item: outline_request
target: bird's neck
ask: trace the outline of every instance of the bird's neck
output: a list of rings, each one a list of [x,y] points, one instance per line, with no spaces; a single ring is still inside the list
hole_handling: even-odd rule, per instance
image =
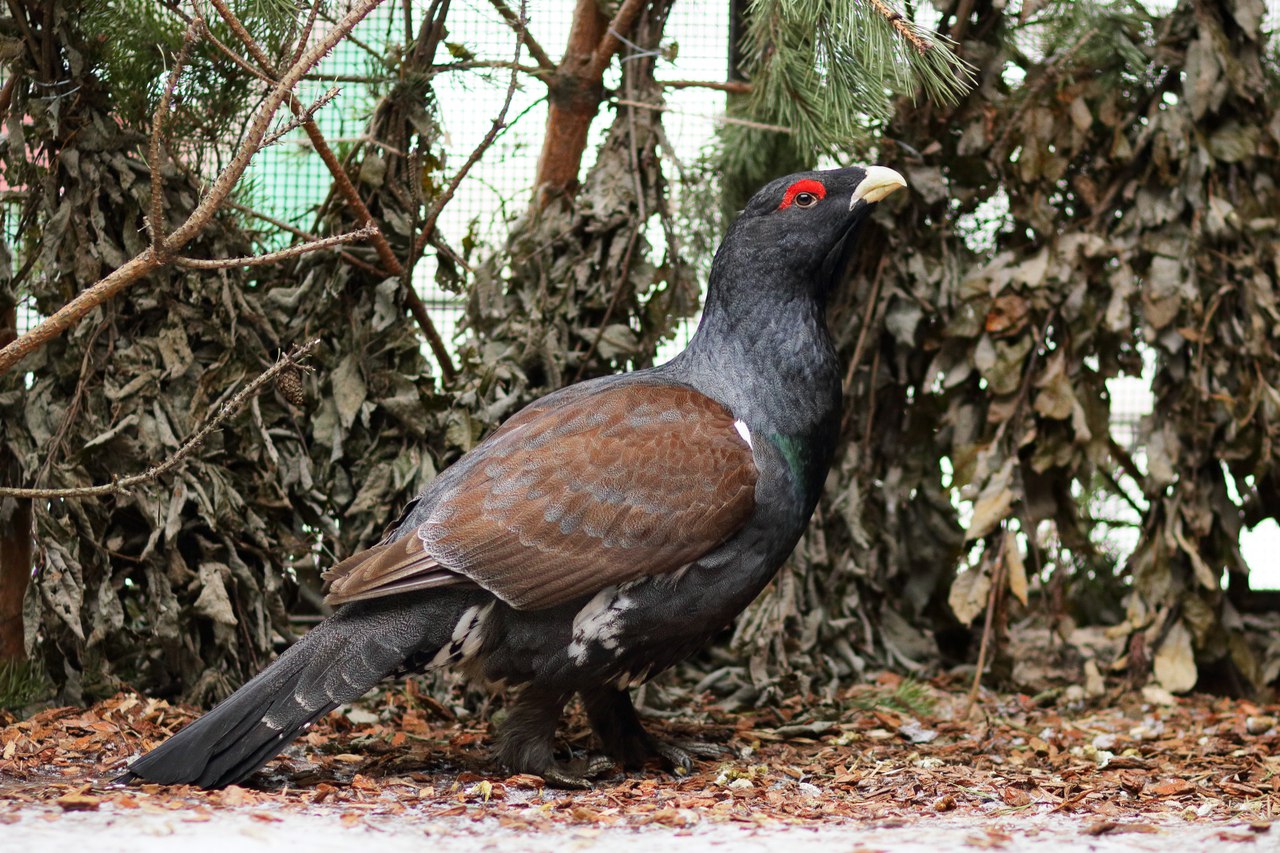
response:
[[[699,328],[685,351],[673,362],[697,387],[726,404],[754,435],[765,436],[783,453],[806,492],[820,488],[833,454],[841,401],[841,384],[836,352],[826,326],[824,305],[802,281],[769,281],[759,271],[737,279],[737,283],[752,282],[754,287],[770,287],[768,294],[736,291],[713,279]],[[776,276],[794,275],[794,271],[778,270]],[[792,294],[779,300],[778,294]]]

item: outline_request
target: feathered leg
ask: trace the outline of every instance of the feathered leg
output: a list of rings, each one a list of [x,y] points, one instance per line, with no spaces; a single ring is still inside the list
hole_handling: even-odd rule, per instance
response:
[[[711,757],[721,754],[722,750],[716,746],[697,743],[669,743],[654,737],[645,730],[634,707],[629,691],[606,688],[581,692],[585,709],[593,729],[599,738],[606,753],[629,770],[640,770],[650,758],[659,758],[675,775],[687,775],[693,767],[692,756]]]

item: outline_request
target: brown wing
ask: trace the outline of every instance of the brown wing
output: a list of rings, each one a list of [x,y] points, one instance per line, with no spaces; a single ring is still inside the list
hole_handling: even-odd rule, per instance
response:
[[[739,530],[753,511],[756,471],[750,446],[735,428],[732,413],[708,397],[680,385],[627,383],[572,397],[554,406],[524,410],[462,460],[427,520],[412,534],[350,558],[332,570],[330,601],[336,603],[470,579],[519,609],[542,609],[636,577],[672,572],[715,548]]]

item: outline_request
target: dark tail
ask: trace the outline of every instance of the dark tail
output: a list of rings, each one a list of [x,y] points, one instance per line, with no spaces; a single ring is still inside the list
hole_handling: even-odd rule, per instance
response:
[[[120,781],[142,780],[164,784],[191,784],[206,788],[219,788],[242,781],[279,753],[313,722],[339,705],[360,697],[379,681],[398,670],[421,668],[447,641],[467,602],[476,594],[441,589],[345,605],[218,706],[134,762],[118,777]]]

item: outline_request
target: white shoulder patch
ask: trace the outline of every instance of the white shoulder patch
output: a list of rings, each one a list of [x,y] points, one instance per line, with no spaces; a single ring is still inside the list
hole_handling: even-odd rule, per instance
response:
[[[750,432],[745,422],[739,419],[734,422],[734,427],[739,434],[748,445],[748,447],[753,449],[753,444]]]

